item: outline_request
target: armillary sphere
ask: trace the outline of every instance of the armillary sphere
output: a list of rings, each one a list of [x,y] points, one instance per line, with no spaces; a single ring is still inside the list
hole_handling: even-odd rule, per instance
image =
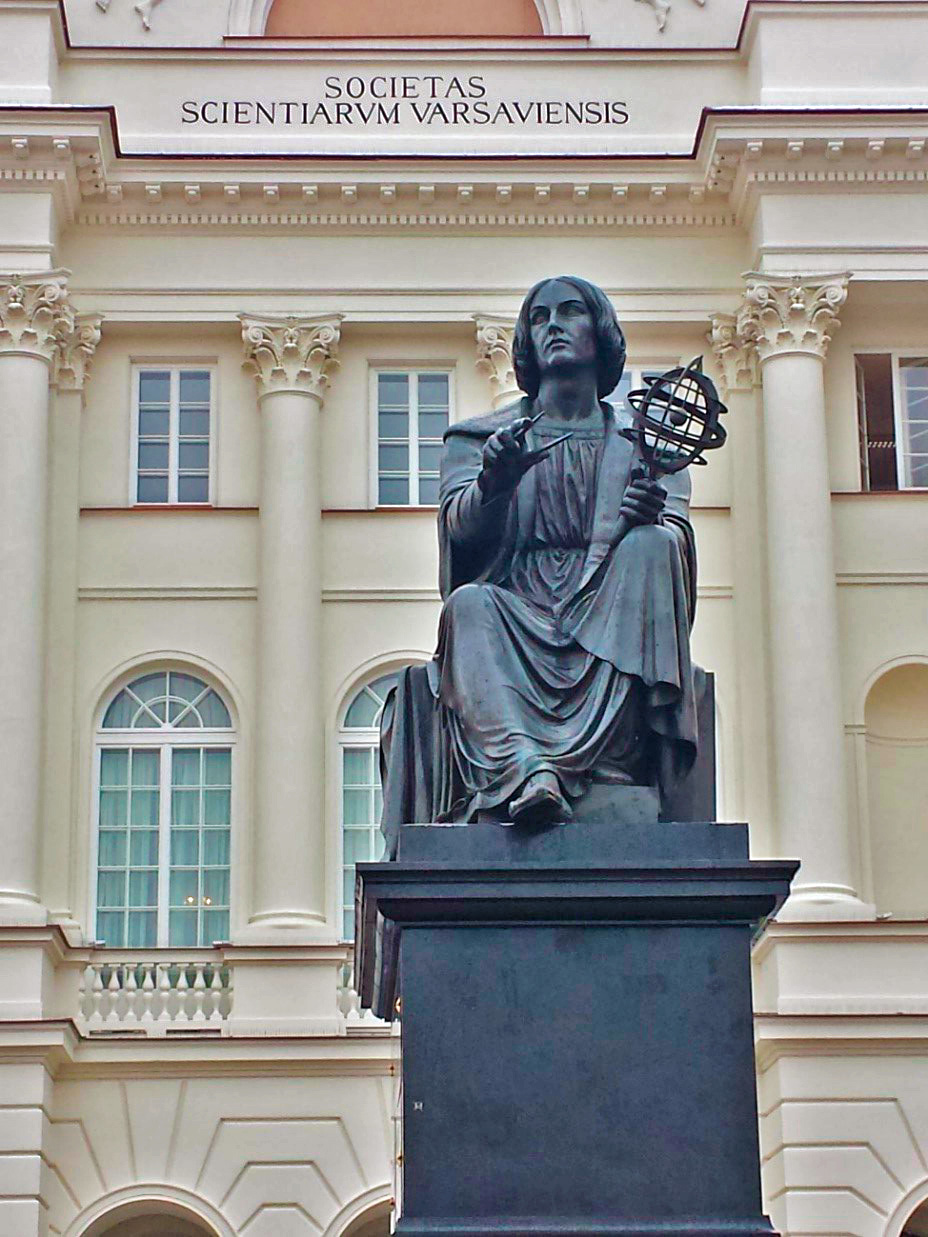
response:
[[[718,418],[727,412],[712,381],[702,372],[702,357],[697,357],[686,366],[676,367],[658,376],[645,377],[647,387],[629,392],[627,399],[634,418],[634,425],[622,431],[623,435],[635,443],[650,479],[655,481],[660,475],[680,471],[691,464],[706,464],[704,452],[723,446],[727,435]]]

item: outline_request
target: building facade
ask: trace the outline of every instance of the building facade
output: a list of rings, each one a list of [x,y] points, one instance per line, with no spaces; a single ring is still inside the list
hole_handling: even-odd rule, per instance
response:
[[[437,453],[447,424],[515,399],[511,330],[523,292],[544,274],[577,273],[605,287],[629,337],[628,385],[702,353],[728,404],[729,445],[694,477],[693,517],[701,562],[694,654],[717,678],[720,818],[750,821],[753,854],[801,859],[794,895],[755,949],[757,1057],[766,1206],[781,1233],[897,1237],[928,1232],[928,198],[928,3],[908,0],[476,0],[468,6],[348,1],[324,11],[307,0],[0,0],[0,973],[0,1232],[5,1236],[381,1237],[388,1232],[398,1166],[399,1039],[360,1010],[350,981],[353,863],[378,856],[376,725],[391,674],[432,654],[439,610],[435,521]]]

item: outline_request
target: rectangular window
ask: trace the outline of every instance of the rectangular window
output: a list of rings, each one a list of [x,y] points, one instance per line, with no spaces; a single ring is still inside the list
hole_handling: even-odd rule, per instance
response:
[[[96,936],[109,947],[208,946],[229,936],[231,808],[231,748],[167,746],[158,748],[102,748],[100,756],[99,823]]]
[[[210,499],[210,463],[214,384],[212,371],[204,367],[140,366],[134,370],[134,419],[132,475],[133,502],[140,504],[169,504],[208,503]]]
[[[438,504],[439,472],[443,435],[449,424],[451,409],[451,372],[446,370],[377,370],[374,374],[377,427],[377,504],[389,506],[407,506],[434,505]]]
[[[928,488],[928,358],[888,352],[857,354],[855,360],[862,488],[871,491],[885,491]]]

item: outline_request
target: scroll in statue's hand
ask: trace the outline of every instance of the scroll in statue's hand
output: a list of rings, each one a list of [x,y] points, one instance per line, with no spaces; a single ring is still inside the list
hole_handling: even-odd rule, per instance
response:
[[[619,514],[630,527],[656,523],[664,508],[667,495],[666,489],[657,482],[642,477],[632,479],[626,488]]]
[[[489,437],[483,448],[482,470],[478,478],[480,488],[486,498],[491,498],[514,488],[524,474],[544,457],[543,453],[528,450],[525,439],[528,430],[533,422],[533,418],[523,417],[496,431]]]

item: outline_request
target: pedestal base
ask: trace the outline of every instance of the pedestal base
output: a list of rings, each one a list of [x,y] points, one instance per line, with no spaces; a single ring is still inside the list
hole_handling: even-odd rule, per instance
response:
[[[752,929],[784,899],[796,864],[749,862],[746,827],[695,824],[619,826],[559,826],[530,837],[506,825],[404,826],[397,863],[360,866],[359,980],[363,1003],[390,1008],[401,976],[404,1086],[403,1214],[396,1231],[405,1237],[495,1237],[501,1234],[720,1237],[756,1237],[773,1232],[761,1212],[749,960]]]

